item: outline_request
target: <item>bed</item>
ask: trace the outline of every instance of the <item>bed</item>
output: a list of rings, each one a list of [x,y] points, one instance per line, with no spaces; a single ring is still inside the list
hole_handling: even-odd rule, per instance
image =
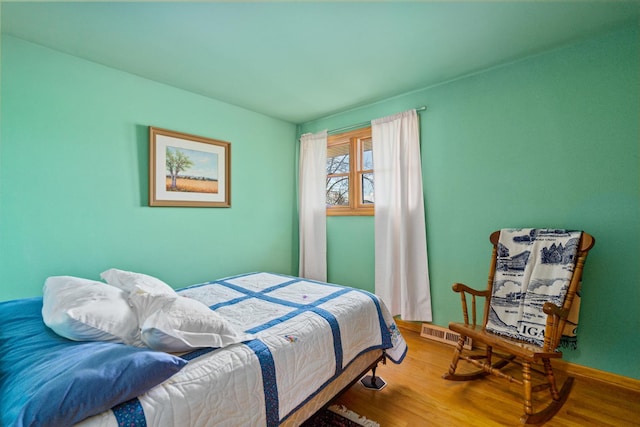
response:
[[[408,349],[386,307],[375,295],[362,290],[278,274],[257,272],[220,279],[178,290],[178,295],[202,302],[248,336],[243,342],[220,348],[206,348],[175,354],[109,342],[76,342],[60,337],[44,325],[42,318],[42,297],[0,303],[0,367],[1,425],[75,425],[83,427],[110,427],[130,425],[165,426],[258,426],[299,425],[383,358],[400,364]]]

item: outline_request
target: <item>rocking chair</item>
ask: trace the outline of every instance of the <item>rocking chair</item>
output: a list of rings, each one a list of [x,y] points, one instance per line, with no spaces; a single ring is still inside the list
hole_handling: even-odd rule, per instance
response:
[[[552,418],[566,401],[573,385],[574,377],[568,377],[562,387],[558,389],[550,360],[562,358],[562,353],[558,349],[572,305],[579,290],[584,263],[588,252],[595,244],[595,239],[584,231],[575,246],[577,238],[573,241],[575,252],[571,261],[574,273],[568,272],[568,287],[562,287],[566,294],[562,300],[562,293],[555,303],[538,299],[535,305],[541,324],[540,331],[544,330],[544,335],[535,343],[517,336],[499,333],[486,325],[497,319],[497,313],[505,308],[498,305],[505,301],[496,297],[494,305],[496,268],[501,272],[513,267],[522,269],[522,266],[514,265],[516,256],[509,258],[508,253],[500,253],[506,249],[499,243],[501,231],[496,231],[489,236],[493,247],[487,290],[478,291],[460,283],[453,284],[453,290],[461,296],[464,323],[450,322],[449,328],[460,335],[448,372],[443,375],[444,379],[456,381],[466,381],[479,379],[491,374],[523,386],[524,413],[520,419],[521,424],[541,424]],[[534,413],[533,394],[547,389],[550,393],[550,398],[535,401],[538,404],[543,403],[547,405]],[[484,297],[484,311],[481,325],[476,323],[476,297]],[[459,359],[463,359],[478,368],[472,372],[457,373]],[[512,363],[521,365],[521,373],[514,374],[517,378],[502,370]],[[462,350],[467,337],[471,339],[474,347],[479,343],[481,350]],[[541,374],[547,379],[536,385],[532,385],[532,372]],[[472,316],[470,321],[467,302],[470,295]],[[531,367],[542,365],[543,371]],[[523,296],[512,297],[517,300]],[[574,310],[579,307],[579,300]],[[543,313],[538,312],[541,307]]]

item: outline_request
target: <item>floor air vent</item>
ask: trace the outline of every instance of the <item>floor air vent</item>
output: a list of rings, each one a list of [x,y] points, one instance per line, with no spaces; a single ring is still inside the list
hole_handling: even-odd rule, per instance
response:
[[[457,343],[460,336],[458,333],[452,331],[447,328],[442,327],[424,323],[423,322],[421,330],[421,336],[425,338],[444,343],[455,346]],[[465,341],[464,348],[467,349],[472,349],[472,340],[467,337]]]

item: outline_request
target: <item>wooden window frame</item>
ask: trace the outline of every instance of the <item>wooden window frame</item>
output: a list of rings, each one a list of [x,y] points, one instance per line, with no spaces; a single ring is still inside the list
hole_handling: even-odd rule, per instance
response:
[[[362,203],[362,175],[368,173],[373,173],[374,169],[363,170],[363,141],[372,138],[371,127],[367,127],[334,135],[329,135],[327,142],[327,149],[336,145],[349,144],[349,153],[350,165],[348,174],[331,174],[331,176],[337,176],[344,175],[349,177],[349,206],[327,206],[326,211],[327,216],[373,216],[375,209],[375,203]]]

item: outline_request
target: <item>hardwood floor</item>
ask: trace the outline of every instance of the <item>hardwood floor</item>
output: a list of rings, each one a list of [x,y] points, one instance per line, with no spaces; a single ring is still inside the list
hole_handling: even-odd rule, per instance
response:
[[[404,361],[399,365],[388,362],[377,369],[377,374],[387,382],[386,387],[379,391],[369,390],[357,383],[336,399],[333,403],[341,404],[363,416],[376,421],[383,427],[456,426],[518,426],[523,411],[520,385],[491,376],[478,381],[458,382],[444,380],[440,376],[448,369],[454,347],[421,338],[418,332],[401,328],[409,349]],[[580,377],[575,380],[572,392],[562,409],[544,426],[555,427],[614,426],[640,426],[640,391],[611,385],[600,381]],[[557,371],[560,385],[566,376]]]

